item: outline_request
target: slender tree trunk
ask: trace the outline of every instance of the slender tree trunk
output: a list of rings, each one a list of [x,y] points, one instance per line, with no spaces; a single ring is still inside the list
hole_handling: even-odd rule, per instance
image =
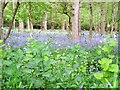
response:
[[[97,13],[93,16],[95,16],[95,20],[94,27],[94,31],[97,32],[97,22],[98,24],[97,20],[98,16],[97,18]],[[97,7],[97,3],[95,3],[95,9]]]
[[[30,30],[30,21],[29,23],[30,20],[28,18],[27,23],[27,29]]]
[[[30,37],[32,37],[33,33],[33,27],[31,14],[32,10],[32,6],[30,1],[29,4],[29,22],[30,26],[29,24],[30,28]]]
[[[44,16],[43,25],[43,29],[46,30],[47,30],[47,13],[45,12],[43,12],[43,18]]]
[[[64,30],[65,30],[65,21],[63,20],[61,24],[61,29]]]
[[[105,3],[103,1],[101,4],[101,31],[100,32],[102,36],[105,32]]]
[[[9,27],[7,35],[4,39],[4,43],[5,43],[7,39],[10,35],[13,24],[16,14],[20,4],[21,3],[17,2],[17,5],[14,12],[12,19],[12,21]]]
[[[115,6],[114,8],[115,5],[114,0],[112,2],[112,17],[111,30],[111,35],[112,35],[114,27],[114,22],[115,16],[114,18],[115,13],[114,15],[114,10]]]
[[[52,14],[51,17],[51,30],[54,30],[53,18]]]
[[[21,20],[19,20],[19,32],[24,32],[24,22]]]
[[[74,0],[72,3],[72,9],[73,7],[72,15],[73,13],[72,20],[72,36],[73,40],[79,40],[79,0]]]
[[[79,33],[78,31],[79,36],[81,35],[79,34],[81,30],[81,9],[82,5],[80,0],[79,1],[79,15],[78,13],[79,17],[78,15],[79,19],[78,21],[79,27],[78,25],[79,29]]]
[[[12,0],[12,4],[11,2],[12,6],[12,11],[14,15],[14,0]],[[14,18],[13,25],[13,29],[15,29],[15,20]]]
[[[66,31],[69,31],[69,23],[70,22],[66,21]]]
[[[120,39],[120,2],[119,0],[118,7],[118,25],[119,37],[119,41]],[[120,41],[118,42],[120,43]],[[120,44],[118,45],[120,46]],[[119,49],[120,49],[120,48],[119,47]]]
[[[93,38],[92,37],[92,23],[93,15],[92,4],[92,0],[90,0],[89,6],[90,10],[90,26],[89,39]]]
[[[105,17],[106,21],[106,31],[108,34],[109,28],[109,22],[107,14],[108,13],[108,9],[109,9],[107,4],[106,9],[106,17],[105,15],[106,19]]]
[[[115,24],[114,22],[115,28],[115,32],[119,31],[118,30],[118,24],[117,20],[118,18],[117,13],[115,13]],[[118,7],[117,10],[116,8],[114,12],[119,12],[118,11]],[[114,7],[116,7],[115,5]]]
[[[3,28],[3,24],[2,11],[2,2],[0,2],[0,39],[4,38],[3,37],[3,29],[2,26]]]

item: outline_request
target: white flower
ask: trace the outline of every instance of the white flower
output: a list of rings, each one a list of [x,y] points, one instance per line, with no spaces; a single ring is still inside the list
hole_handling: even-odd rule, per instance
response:
[[[62,46],[60,44],[57,46]]]
[[[116,38],[117,37],[114,33],[113,37]]]
[[[47,42],[44,43],[47,44]]]
[[[55,44],[58,44],[56,41]]]
[[[101,43],[104,41],[100,40],[100,44]]]

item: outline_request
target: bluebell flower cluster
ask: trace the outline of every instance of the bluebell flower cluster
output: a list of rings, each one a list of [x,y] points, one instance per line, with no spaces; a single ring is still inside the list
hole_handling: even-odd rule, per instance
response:
[[[50,39],[54,42],[51,43],[51,47],[60,47],[69,46],[67,47],[75,45],[77,42],[80,46],[85,47],[92,48],[93,46],[97,46],[104,43],[102,42],[107,39],[107,35],[105,35],[105,34],[101,36],[98,32],[94,32],[92,33],[92,37],[93,38],[89,39],[89,31],[81,31],[80,40],[79,40],[76,42],[73,40],[69,38],[70,37],[65,34],[61,33],[55,33],[51,34],[47,33],[48,34],[43,34],[41,30],[41,32],[39,31],[34,31],[33,35],[32,33],[32,38],[37,39],[42,42],[46,40]],[[27,38],[30,38],[30,34],[28,31],[27,33],[23,32],[20,33],[12,32],[9,38],[7,39],[6,44],[7,45],[9,45],[15,48],[17,47],[24,46],[27,41]],[[117,36],[118,35],[114,34],[110,37],[115,38],[116,42],[117,40]]]

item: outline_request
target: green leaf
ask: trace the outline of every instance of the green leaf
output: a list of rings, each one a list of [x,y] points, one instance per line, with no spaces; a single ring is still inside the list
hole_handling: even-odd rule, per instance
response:
[[[16,68],[19,69],[21,65],[22,66],[24,64],[18,63],[17,65],[16,63]]]
[[[117,42],[114,41],[114,39],[111,39],[109,43],[109,45],[114,47],[117,46]]]
[[[3,63],[3,65],[11,66],[13,63],[14,62],[10,60],[8,61],[9,60],[4,60]]]
[[[102,64],[101,67],[102,67],[104,71],[108,70],[109,66],[109,63],[104,63],[106,64]]]
[[[22,70],[22,72],[27,73],[31,73],[32,72],[31,69],[25,68]]]
[[[118,72],[119,68],[117,64],[111,64],[110,68],[109,66],[109,71],[114,72]]]
[[[112,59],[114,58],[114,55],[108,55],[109,58]]]
[[[98,61],[101,65],[101,66],[105,72],[109,67],[109,64],[113,62],[112,61],[111,59],[103,58],[102,59]]]
[[[98,73],[94,74],[94,77],[97,79],[102,79],[103,77],[103,73],[101,72],[96,72]]]
[[[43,82],[42,80],[34,80],[34,82],[33,82],[35,87],[38,88],[42,86]]]
[[[79,64],[77,63],[73,65],[73,69],[75,69],[79,67]]]
[[[101,55],[101,51],[99,50],[96,51],[98,55]]]
[[[4,40],[0,40],[0,45],[3,41]]]
[[[101,65],[106,63],[110,63],[108,64],[112,63],[112,60],[107,58],[102,58],[102,59],[98,61]]]
[[[102,50],[105,52],[110,52],[109,47],[105,45],[105,46],[102,47]]]

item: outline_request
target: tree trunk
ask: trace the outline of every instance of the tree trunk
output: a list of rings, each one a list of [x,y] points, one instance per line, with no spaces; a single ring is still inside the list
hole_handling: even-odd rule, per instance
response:
[[[53,20],[53,16],[51,14],[51,30],[54,30]]]
[[[92,12],[93,14],[92,7],[92,0],[90,0],[89,6],[90,10],[90,26],[89,39],[93,38],[92,37],[92,22],[93,16]]]
[[[106,31],[108,34],[109,30],[109,22],[107,14],[108,12],[108,10],[109,8],[107,4],[106,9],[106,17],[105,15],[106,23]]]
[[[13,24],[17,11],[20,4],[18,1],[17,4],[12,18],[12,21],[9,27],[7,35],[4,39],[4,43],[5,43],[7,39],[10,35]]]
[[[20,20],[19,23],[19,30],[20,32],[24,32],[24,22]]]
[[[3,37],[3,29],[2,26],[3,28],[3,24],[2,11],[2,3],[0,1],[0,39],[4,38]]]
[[[12,4],[11,2],[12,6],[12,11],[14,15],[14,0],[12,0]],[[14,18],[13,25],[13,29],[15,29],[15,20]]]
[[[66,31],[69,31],[69,23],[70,22],[66,21]]]
[[[33,27],[31,14],[32,12],[32,6],[30,1],[29,4],[29,20],[30,32],[30,37],[32,37],[33,33]]]
[[[80,0],[79,1],[79,15],[78,13],[79,17],[78,15],[79,19],[78,22],[79,26],[77,27],[79,27],[79,31],[78,34],[81,35],[79,34],[81,30],[81,9],[82,5]]]
[[[43,12],[43,18],[44,16],[43,25],[43,29],[46,30],[47,30],[47,13],[45,12]]]
[[[101,4],[101,31],[100,32],[102,36],[105,32],[105,3],[103,1]]]
[[[120,2],[119,0],[118,7],[118,27],[119,35],[119,39],[117,40],[120,40]],[[120,41],[118,42],[120,43]],[[120,44],[118,45],[120,46]],[[119,47],[119,49],[120,49],[120,48]]]
[[[114,14],[114,10],[115,6],[114,8],[115,5],[114,0],[112,2],[112,17],[111,30],[111,35],[112,35],[114,27],[114,21],[115,19]]]
[[[30,23],[28,18],[27,23],[27,29],[30,30]]]
[[[61,24],[61,29],[64,30],[65,30],[65,21],[63,20]]]
[[[72,12],[73,16],[72,14],[72,36],[73,40],[76,40],[74,41],[79,40],[79,0],[75,0],[77,1],[73,1],[72,4],[73,11]]]

